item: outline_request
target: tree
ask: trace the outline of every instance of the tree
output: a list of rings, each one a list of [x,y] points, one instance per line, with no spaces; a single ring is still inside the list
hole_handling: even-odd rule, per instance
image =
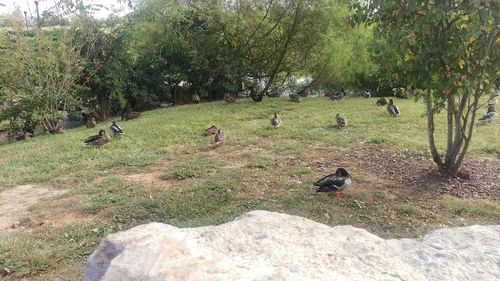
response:
[[[378,31],[398,51],[398,66],[408,85],[402,85],[407,92],[423,98],[426,106],[429,145],[433,160],[439,168],[452,176],[457,176],[472,139],[477,112],[481,105],[481,98],[487,94],[498,81],[499,48],[500,2],[493,0],[455,0],[435,1],[431,0],[421,1],[372,0],[361,4],[356,8],[367,16],[368,22],[375,23]],[[445,153],[441,156],[435,138],[435,115],[444,109],[447,113],[447,139]]]
[[[69,29],[55,29],[45,32],[41,32],[32,38],[24,36],[22,29],[22,21],[18,21],[16,32],[0,33],[0,43],[2,47],[0,51],[0,102],[4,107],[0,115],[0,120],[8,120],[12,130],[33,131],[39,124],[47,132],[54,133],[59,131],[58,122],[64,118],[64,112],[78,105],[78,87],[77,82],[83,68],[84,59],[80,55],[81,47],[85,44],[81,41],[72,39],[76,38]]]

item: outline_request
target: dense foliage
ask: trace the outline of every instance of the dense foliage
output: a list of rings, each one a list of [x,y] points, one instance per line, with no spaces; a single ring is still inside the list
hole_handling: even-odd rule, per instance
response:
[[[29,18],[26,33],[22,12],[2,18],[4,27],[0,40],[3,47],[1,80],[4,111],[2,119],[11,121],[18,130],[31,129],[45,118],[55,121],[59,119],[57,111],[82,109],[100,119],[127,109],[141,110],[157,107],[162,102],[189,102],[192,93],[197,93],[205,100],[221,99],[225,93],[248,92],[251,86],[262,94],[277,95],[286,91],[295,91],[307,86],[322,90],[341,88],[362,88],[374,84],[378,68],[372,61],[370,50],[372,42],[372,29],[365,27],[353,27],[350,23],[351,12],[346,1],[326,0],[299,0],[179,1],[147,0],[137,1],[133,11],[124,17],[111,16],[105,20],[96,20],[90,15],[100,5],[90,5],[80,0],[60,0],[55,7],[41,13],[41,30],[36,29],[36,20]],[[59,94],[52,96],[52,88],[44,86],[48,82],[32,74],[36,62],[40,63],[39,73],[45,73],[58,65],[60,71],[67,62],[74,64],[71,71],[54,72],[51,83],[61,83],[65,86],[53,85]],[[29,99],[38,88],[51,93],[53,106],[37,105]],[[63,47],[53,49],[48,53],[42,42]],[[65,49],[79,51],[62,53]],[[11,53],[31,63],[26,63]],[[16,101],[15,106],[7,100]]]

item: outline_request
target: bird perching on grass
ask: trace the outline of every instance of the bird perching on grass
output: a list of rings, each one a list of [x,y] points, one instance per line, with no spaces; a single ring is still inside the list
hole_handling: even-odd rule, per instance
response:
[[[344,89],[340,89],[342,90],[335,91],[329,95],[330,100],[340,100],[344,98],[347,94]]]
[[[124,133],[121,127],[118,126],[115,121],[112,121],[112,125],[110,127],[111,131],[113,135],[113,136],[117,137],[118,136],[122,136]]]
[[[264,94],[259,94],[255,91],[253,87],[250,87],[250,95],[251,99],[255,102],[261,102],[263,100]]]
[[[226,140],[226,136],[222,129],[219,128],[217,131],[217,133],[215,134],[213,147],[216,147],[223,144]]]
[[[93,128],[95,127],[97,123],[94,117],[92,117],[88,119],[86,123],[86,127],[89,128]]]
[[[489,123],[495,120],[496,119],[498,114],[497,113],[494,108],[494,106],[490,105],[488,108],[487,112],[478,120],[481,123]]]
[[[371,98],[372,93],[370,92],[372,91],[366,90],[368,91],[364,91],[361,95],[363,96],[361,97],[367,98]]]
[[[98,135],[91,136],[89,137],[84,141],[85,145],[90,145],[94,147],[99,147],[109,142],[110,138],[110,137],[105,130],[101,129],[98,134]]]
[[[336,120],[337,126],[338,128],[342,128],[347,126],[347,119],[339,114],[338,112],[336,115]]]
[[[394,103],[392,99],[390,99],[388,105],[387,104],[387,109],[388,113],[392,116],[399,116],[400,114],[400,112],[398,108]]]
[[[290,94],[289,97],[290,97],[290,101],[293,102],[300,103],[301,99],[301,96],[297,94]]]
[[[215,135],[218,131],[218,128],[214,125],[212,125],[212,126],[205,130],[203,134],[204,137],[211,135]]]
[[[279,113],[275,113],[273,118],[271,119],[271,123],[272,127],[276,128],[280,127],[281,123],[281,120],[278,114]]]
[[[376,103],[377,106],[383,106],[388,104],[388,102],[387,98],[383,97],[382,97],[378,99]]]
[[[125,112],[121,115],[122,121],[127,120],[135,119],[139,117],[140,116],[140,112],[130,111],[126,112]]]
[[[200,103],[201,99],[199,95],[195,92],[192,95],[192,101],[195,105],[196,104]]]
[[[317,181],[314,185],[316,188],[316,192],[320,192],[333,193],[335,197],[339,197],[342,191],[352,185],[351,177],[347,171],[343,168],[338,168],[335,173],[330,174],[324,177]]]

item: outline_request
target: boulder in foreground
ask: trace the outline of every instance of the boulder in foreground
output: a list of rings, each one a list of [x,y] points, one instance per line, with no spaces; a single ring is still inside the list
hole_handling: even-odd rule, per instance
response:
[[[196,228],[177,228],[169,225],[154,223],[138,226],[126,231],[110,235],[102,241],[97,250],[89,257],[85,272],[85,281],[115,281],[142,280],[146,281],[173,280],[379,280],[440,280],[497,280],[500,261],[500,226],[477,226],[435,231],[421,239],[384,240],[364,230],[348,226],[331,227],[299,217],[263,211],[252,211],[231,222],[221,225]]]

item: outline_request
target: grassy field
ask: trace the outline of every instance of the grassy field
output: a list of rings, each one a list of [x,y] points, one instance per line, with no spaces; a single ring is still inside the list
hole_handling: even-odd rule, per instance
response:
[[[415,237],[435,228],[480,223],[500,223],[500,207],[497,202],[448,196],[420,196],[414,193],[409,197],[405,186],[377,173],[365,169],[364,163],[352,155],[379,148],[394,151],[422,151],[428,148],[423,104],[407,100],[395,100],[403,115],[392,119],[383,108],[375,107],[375,99],[348,98],[340,101],[330,101],[325,98],[309,98],[298,104],[276,97],[257,104],[247,99],[230,105],[220,102],[182,106],[146,112],[138,119],[119,123],[126,133],[121,139],[115,139],[100,149],[84,147],[82,140],[99,129],[73,129],[62,135],[36,137],[29,141],[0,145],[0,191],[7,191],[22,185],[31,184],[59,192],[54,198],[37,202],[20,218],[27,226],[0,232],[0,278],[15,280],[24,277],[30,280],[81,280],[85,260],[106,234],[151,221],[157,221],[185,227],[224,223],[249,210],[263,209],[303,216],[328,225],[350,224],[367,229],[383,237]],[[490,159],[499,168],[500,140],[500,121],[486,126],[477,126],[470,152],[473,159]],[[353,174],[354,187],[337,200],[311,190],[312,183],[325,174],[332,172],[341,165]],[[216,149],[209,148],[210,138],[202,138],[201,133],[211,125],[221,126],[229,137],[226,144]],[[348,118],[349,126],[339,131],[335,126],[335,115],[337,111]],[[280,113],[283,123],[279,129],[270,128],[270,119],[274,112]],[[438,132],[444,137],[444,114],[438,117]],[[111,119],[97,126],[108,129]]]

